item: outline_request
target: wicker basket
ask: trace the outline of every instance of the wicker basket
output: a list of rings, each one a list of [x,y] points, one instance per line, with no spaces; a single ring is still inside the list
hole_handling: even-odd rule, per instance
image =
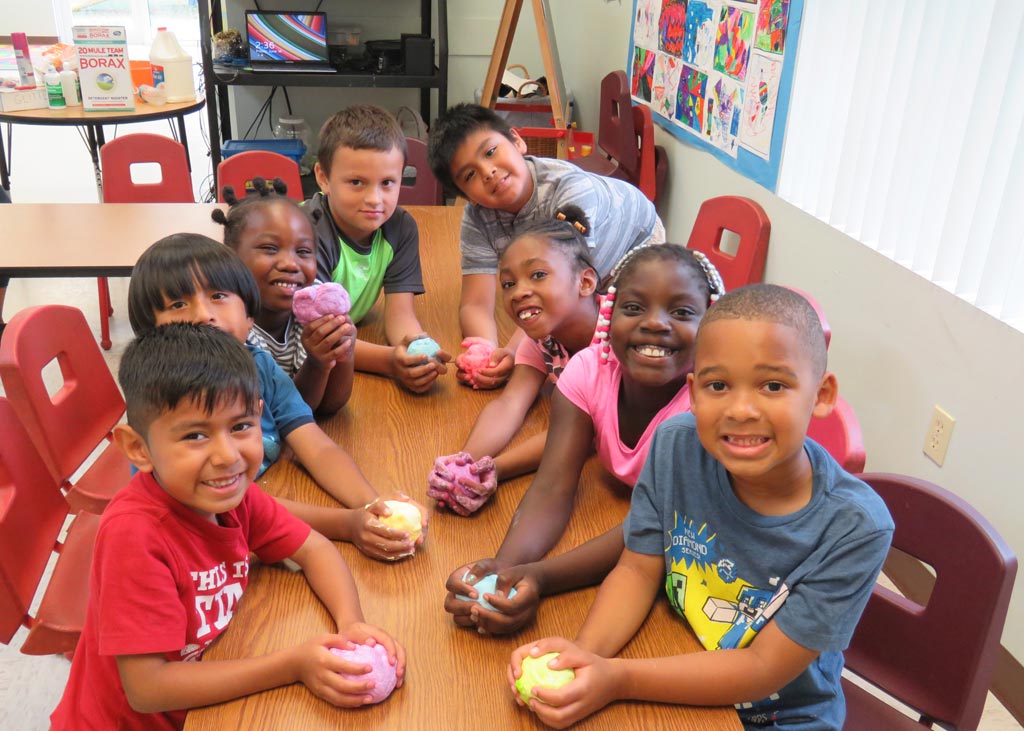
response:
[[[527,145],[527,153],[534,156],[557,158],[557,147],[559,139],[567,136],[568,159],[576,159],[590,154],[593,146],[594,138],[593,133],[583,132],[571,129],[539,128],[521,127],[516,130]]]

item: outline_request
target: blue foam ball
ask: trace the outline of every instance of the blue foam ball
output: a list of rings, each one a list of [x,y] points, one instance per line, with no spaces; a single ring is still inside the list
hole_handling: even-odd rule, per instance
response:
[[[473,585],[478,594],[478,598],[474,599],[466,595],[457,595],[457,598],[466,601],[475,601],[487,610],[498,611],[493,605],[484,598],[484,593],[495,594],[498,576],[496,574],[488,574]],[[509,591],[508,598],[512,598],[516,595],[517,591],[513,586]],[[468,573],[463,576],[464,581],[469,575]]]
[[[436,341],[428,337],[413,340],[407,347],[407,352],[412,355],[426,355],[429,357],[436,357],[437,352],[442,348]]]

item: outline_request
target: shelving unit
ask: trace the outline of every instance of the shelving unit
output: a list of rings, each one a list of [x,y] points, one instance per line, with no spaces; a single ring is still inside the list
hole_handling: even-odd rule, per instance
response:
[[[232,69],[230,79],[218,75],[215,71],[212,56],[211,36],[224,28],[222,0],[198,0],[203,74],[205,81],[210,134],[210,152],[214,172],[221,160],[221,143],[232,138],[228,90],[229,86],[380,88],[420,88],[420,112],[424,120],[430,120],[430,93],[433,88],[438,90],[438,111],[447,108],[448,48],[447,25],[447,0],[420,0],[421,34],[432,36],[432,13],[435,2],[437,7],[437,42],[438,61],[433,75],[425,76],[399,74],[347,73],[324,74],[320,73],[255,73],[242,68]]]

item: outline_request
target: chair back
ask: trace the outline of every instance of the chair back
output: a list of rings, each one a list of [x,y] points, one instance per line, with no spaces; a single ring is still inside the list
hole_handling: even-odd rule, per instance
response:
[[[829,415],[821,418],[815,417],[811,419],[808,429],[808,436],[823,447],[849,473],[861,473],[864,469],[866,458],[860,425],[852,407],[840,394],[833,409]]]
[[[770,220],[762,207],[751,199],[737,196],[721,196],[703,201],[696,218],[687,247],[704,253],[716,267],[729,291],[750,284],[762,281],[771,227]],[[740,239],[736,253],[732,256],[721,249],[722,233],[727,229],[738,234]]]
[[[641,160],[637,142],[638,136],[633,109],[628,78],[623,70],[615,70],[606,75],[601,81],[600,92],[600,102],[597,145],[610,158],[617,163],[625,179],[635,183],[640,177]]]
[[[637,148],[638,166],[635,178],[629,180],[645,194],[648,199],[654,202],[664,187],[668,171],[668,158],[664,148],[655,144],[653,119],[650,107],[646,105],[635,105],[632,109],[637,139]]]
[[[294,160],[278,153],[260,150],[254,150],[236,154],[222,160],[219,164],[217,170],[218,201],[224,202],[223,191],[224,186],[232,186],[236,195],[240,199],[244,198],[254,178],[260,177],[269,182],[278,177],[287,185],[287,196],[301,203],[304,199],[300,171],[299,167]]]
[[[0,431],[4,435],[0,442],[0,643],[8,645],[20,626],[29,624],[30,606],[68,513],[68,505],[7,399],[0,397]]]
[[[0,342],[0,377],[10,401],[55,478],[60,482],[69,478],[108,435],[125,412],[124,400],[81,311],[75,308],[61,305],[42,305],[21,310],[9,323]],[[64,383],[51,399],[44,382],[43,368],[55,358],[58,362]]]
[[[399,195],[399,205],[444,205],[442,186],[433,173],[429,165],[427,155],[427,145],[424,141],[414,138],[406,138],[407,147],[406,168],[411,167],[415,169],[415,182],[411,185],[402,184]]]
[[[936,573],[926,607],[877,584],[865,609],[846,654],[847,668],[934,722],[959,731],[973,731],[978,725],[992,677],[1018,561],[991,524],[963,499],[928,481],[894,474],[866,474],[861,476],[884,500],[896,525],[892,546],[930,566]],[[849,693],[846,729],[878,728],[879,700],[864,691]]]
[[[104,202],[115,203],[135,203],[160,202],[165,203],[194,202],[191,177],[185,146],[170,138],[148,133],[133,133],[112,139],[100,149]],[[131,165],[155,162],[161,168],[161,180],[156,183],[133,183],[131,176]]]

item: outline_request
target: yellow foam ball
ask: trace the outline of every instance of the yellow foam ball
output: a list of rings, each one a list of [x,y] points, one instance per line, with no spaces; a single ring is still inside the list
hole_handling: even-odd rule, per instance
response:
[[[556,689],[575,679],[575,671],[571,668],[553,670],[548,667],[548,662],[558,656],[558,652],[551,652],[538,657],[526,656],[522,662],[522,673],[516,681],[516,687],[523,701],[527,702],[534,697],[533,690],[535,686]]]
[[[410,539],[414,542],[422,535],[421,514],[416,506],[407,502],[396,500],[388,500],[384,502],[391,512],[389,516],[381,517],[380,521],[385,525],[394,529],[408,532]]]

